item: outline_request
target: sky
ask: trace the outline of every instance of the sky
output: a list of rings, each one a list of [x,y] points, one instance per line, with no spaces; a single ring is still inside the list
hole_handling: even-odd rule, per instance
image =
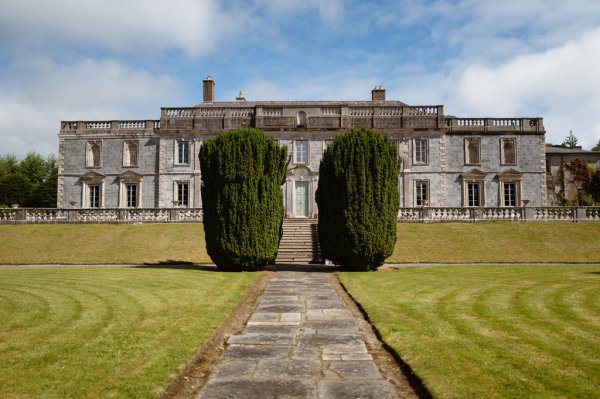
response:
[[[571,130],[586,150],[600,141],[600,0],[454,0],[424,1],[291,0],[0,0],[0,155],[11,153],[21,157],[32,150],[44,155],[57,154],[60,120],[114,120],[159,119],[160,107],[192,106],[202,101],[202,79],[209,75],[215,80],[216,101],[231,101],[242,90],[247,100],[369,100],[372,87],[382,85],[386,90],[386,98],[414,105],[444,105],[444,114],[462,117],[544,117],[547,142],[560,144]]]

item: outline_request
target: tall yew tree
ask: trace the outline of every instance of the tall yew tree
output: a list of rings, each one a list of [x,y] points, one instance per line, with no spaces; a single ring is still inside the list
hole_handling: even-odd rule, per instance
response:
[[[325,152],[320,164],[319,175],[319,183],[316,196],[319,212],[319,239],[323,256],[349,270],[369,270],[377,268],[391,255],[396,241],[396,225],[399,202],[398,185],[398,178],[400,163],[397,150],[388,138],[368,129],[353,129],[333,140],[332,144]]]
[[[199,154],[202,177],[202,193],[204,227],[207,252],[215,264],[223,270],[256,270],[262,268],[275,259],[279,245],[281,226],[283,218],[283,197],[281,186],[284,182],[288,163],[287,148],[279,146],[263,132],[256,129],[248,128],[224,133],[204,143]]]

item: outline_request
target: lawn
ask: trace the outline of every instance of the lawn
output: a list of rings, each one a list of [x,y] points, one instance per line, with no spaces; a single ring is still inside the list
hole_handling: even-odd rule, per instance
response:
[[[600,398],[600,265],[585,266],[469,266],[415,267],[380,273],[339,273],[343,284],[364,309],[386,343],[409,364],[435,398]]]
[[[65,224],[45,225],[0,225],[0,235],[2,242],[0,249],[0,264],[125,264],[190,262],[197,263],[212,263],[206,252],[205,247],[203,224],[192,224],[89,224],[69,225]]]
[[[524,263],[533,262],[600,263],[600,223],[545,222],[491,222],[489,223],[441,223],[433,224],[411,223],[401,223],[397,225],[398,237],[394,252],[385,262],[390,263]]]
[[[77,268],[0,268],[0,398],[155,398],[225,319],[246,290],[258,277],[257,273],[226,273],[174,268]]]

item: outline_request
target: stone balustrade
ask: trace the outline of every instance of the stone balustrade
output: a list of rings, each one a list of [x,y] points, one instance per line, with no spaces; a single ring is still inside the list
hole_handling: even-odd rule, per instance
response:
[[[495,221],[521,221],[525,222],[538,221],[543,222],[552,221],[581,222],[600,221],[600,207],[497,207],[475,208],[422,207],[418,208],[400,208],[398,214],[398,222],[472,222]]]
[[[85,134],[91,131],[95,134],[100,131],[103,133],[109,133],[120,134],[124,131],[147,131],[151,132],[160,129],[160,120],[121,120],[119,121],[65,121],[61,122],[61,133],[68,134]]]
[[[64,223],[173,223],[202,222],[202,208],[133,208],[79,209],[35,208],[0,208],[0,224],[18,224],[29,223],[33,224]],[[398,222],[424,222],[428,223],[443,222],[479,222],[502,221],[540,222],[553,221],[576,222],[600,222],[600,207],[517,207],[513,208],[503,207],[475,208],[447,207],[419,207],[417,208],[400,208],[398,214]]]
[[[81,223],[171,223],[202,222],[202,208],[130,208],[124,209],[120,208],[76,209],[41,208],[0,208],[0,224],[24,224]]]
[[[474,130],[491,131],[519,131],[544,132],[544,130],[542,118],[466,118],[450,117],[446,116],[446,128],[450,131],[470,131]]]

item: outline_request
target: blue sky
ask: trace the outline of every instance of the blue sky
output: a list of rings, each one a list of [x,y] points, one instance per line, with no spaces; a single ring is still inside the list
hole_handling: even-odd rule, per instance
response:
[[[101,1],[63,0],[1,0],[0,13],[0,154],[12,153],[22,156],[28,152],[57,153],[57,136],[60,120],[158,119],[161,106],[189,106],[201,102],[201,80],[210,74],[216,82],[216,100],[233,100],[241,88],[247,100],[367,100],[374,85],[383,85],[389,98],[415,105],[443,104],[447,115],[470,117],[544,116],[547,142],[561,143],[571,129],[584,147],[589,149],[600,140],[600,0],[409,1],[301,0],[168,0],[105,0]]]

